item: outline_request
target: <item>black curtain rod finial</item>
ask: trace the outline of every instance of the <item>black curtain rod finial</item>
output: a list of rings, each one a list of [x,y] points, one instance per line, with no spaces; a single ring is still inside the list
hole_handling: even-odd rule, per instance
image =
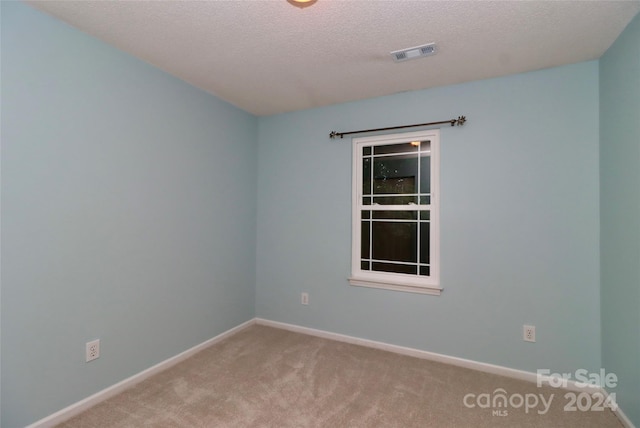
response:
[[[457,120],[453,120],[452,122],[452,126],[456,125],[461,126],[466,122],[466,117],[464,116],[459,116]]]

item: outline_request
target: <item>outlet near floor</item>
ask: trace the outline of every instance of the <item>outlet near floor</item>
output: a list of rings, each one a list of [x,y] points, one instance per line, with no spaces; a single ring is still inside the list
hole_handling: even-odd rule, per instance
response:
[[[310,294],[302,292],[304,293],[301,293],[301,304],[304,305],[309,305],[309,295]]]
[[[89,362],[99,358],[100,354],[100,341],[98,338],[97,340],[91,341],[86,343],[86,362]]]
[[[529,342],[534,342],[536,341],[535,334],[535,326],[529,325],[524,325],[523,328],[523,340]]]

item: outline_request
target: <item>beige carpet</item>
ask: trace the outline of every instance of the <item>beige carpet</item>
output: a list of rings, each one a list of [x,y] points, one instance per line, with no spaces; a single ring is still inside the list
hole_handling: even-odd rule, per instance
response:
[[[373,349],[314,337],[264,326],[254,325],[181,363],[94,407],[59,426],[69,427],[367,427],[623,427],[611,411],[564,411],[566,391],[548,388],[537,388],[535,384]],[[476,394],[474,398],[467,398],[468,404],[478,404],[477,397],[484,393],[492,394],[498,388],[504,389],[509,398],[514,394],[544,394],[546,401],[552,393],[554,397],[548,413],[541,415],[536,412],[545,410],[542,404],[526,413],[524,407],[468,408],[463,401],[466,394]],[[506,411],[506,416],[493,415],[493,410]],[[514,399],[513,406],[519,406],[519,399]]]

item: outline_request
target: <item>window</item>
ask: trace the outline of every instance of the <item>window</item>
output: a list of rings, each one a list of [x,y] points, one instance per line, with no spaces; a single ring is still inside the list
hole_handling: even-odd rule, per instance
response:
[[[353,285],[440,295],[441,290],[439,283],[439,130],[417,132],[353,139],[353,163],[352,274],[348,281]]]

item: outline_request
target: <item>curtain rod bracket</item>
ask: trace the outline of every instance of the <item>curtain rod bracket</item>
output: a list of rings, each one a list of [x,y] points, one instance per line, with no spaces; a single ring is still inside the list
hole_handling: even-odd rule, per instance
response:
[[[393,130],[413,127],[417,127],[437,125],[449,123],[452,127],[457,125],[458,126],[462,126],[466,121],[466,116],[458,116],[458,118],[445,121],[434,122],[419,124],[398,126],[392,127],[372,129],[363,130],[346,132],[341,132],[331,131],[329,135],[330,139],[334,139],[339,136],[341,139],[346,135],[371,132]]]

